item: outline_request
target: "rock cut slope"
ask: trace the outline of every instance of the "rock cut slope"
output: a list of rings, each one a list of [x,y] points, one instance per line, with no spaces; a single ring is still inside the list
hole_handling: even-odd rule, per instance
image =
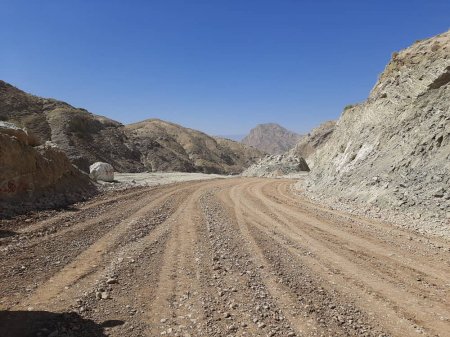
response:
[[[289,151],[290,154],[295,156],[304,158],[307,162],[309,167],[312,167],[314,164],[313,158],[316,151],[325,145],[330,138],[333,133],[336,123],[336,121],[327,121],[315,128],[309,133],[300,139],[300,141],[296,144],[294,148]]]
[[[96,189],[88,177],[73,166],[63,152],[48,142],[43,145],[39,145],[31,134],[9,123],[0,122],[0,219],[18,213],[22,213],[35,208],[42,208],[66,206],[71,203],[82,200],[94,194]]]
[[[280,155],[269,155],[261,159],[256,163],[251,166],[242,173],[242,176],[247,177],[277,177],[304,172],[309,172],[310,170],[304,158],[300,157],[287,153]]]
[[[380,206],[391,206],[401,211],[416,212],[416,217],[430,218],[434,217],[443,218],[450,215],[450,31],[432,38],[418,42],[406,49],[394,54],[366,101],[343,112],[332,135],[324,147],[317,151],[313,159],[315,163],[309,182],[310,190],[330,195],[334,194],[351,200],[371,203]]]
[[[272,123],[268,123],[266,124],[260,124],[253,128],[250,132],[241,142],[249,146],[252,146],[260,150],[270,154],[281,154],[293,148],[302,136],[286,129],[278,124]]]

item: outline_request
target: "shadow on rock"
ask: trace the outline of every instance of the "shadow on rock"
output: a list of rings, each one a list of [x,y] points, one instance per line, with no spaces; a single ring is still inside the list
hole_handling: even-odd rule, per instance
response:
[[[3,238],[10,237],[16,235],[17,233],[12,231],[6,230],[0,230],[0,239]]]
[[[76,313],[55,313],[44,311],[0,311],[0,336],[3,337],[107,337],[104,333],[104,328],[109,328],[124,324],[124,322],[119,320],[114,320],[106,321],[100,324],[88,319],[82,317]]]

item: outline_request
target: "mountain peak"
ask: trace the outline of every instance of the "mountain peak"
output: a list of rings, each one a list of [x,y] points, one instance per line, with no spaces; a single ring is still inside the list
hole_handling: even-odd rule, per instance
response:
[[[278,154],[283,153],[293,148],[302,136],[294,132],[287,129],[276,123],[266,123],[262,124],[259,124],[249,132],[249,134],[241,142],[247,145],[252,146],[262,151],[272,154]]]

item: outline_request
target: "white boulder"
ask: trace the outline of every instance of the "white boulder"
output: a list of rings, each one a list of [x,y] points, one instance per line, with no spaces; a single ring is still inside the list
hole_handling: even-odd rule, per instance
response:
[[[107,163],[101,162],[97,162],[89,166],[90,171],[90,175],[91,179],[95,180],[99,180],[103,181],[110,182],[114,181],[114,170],[113,166]]]

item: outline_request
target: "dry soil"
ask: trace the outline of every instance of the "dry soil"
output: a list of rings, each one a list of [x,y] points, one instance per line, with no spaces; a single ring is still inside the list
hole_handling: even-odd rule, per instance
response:
[[[203,180],[109,192],[70,209],[2,222],[0,243],[0,336],[287,336],[450,336],[450,254],[448,242],[426,237],[383,223],[315,205],[291,192],[295,180],[250,178]]]

